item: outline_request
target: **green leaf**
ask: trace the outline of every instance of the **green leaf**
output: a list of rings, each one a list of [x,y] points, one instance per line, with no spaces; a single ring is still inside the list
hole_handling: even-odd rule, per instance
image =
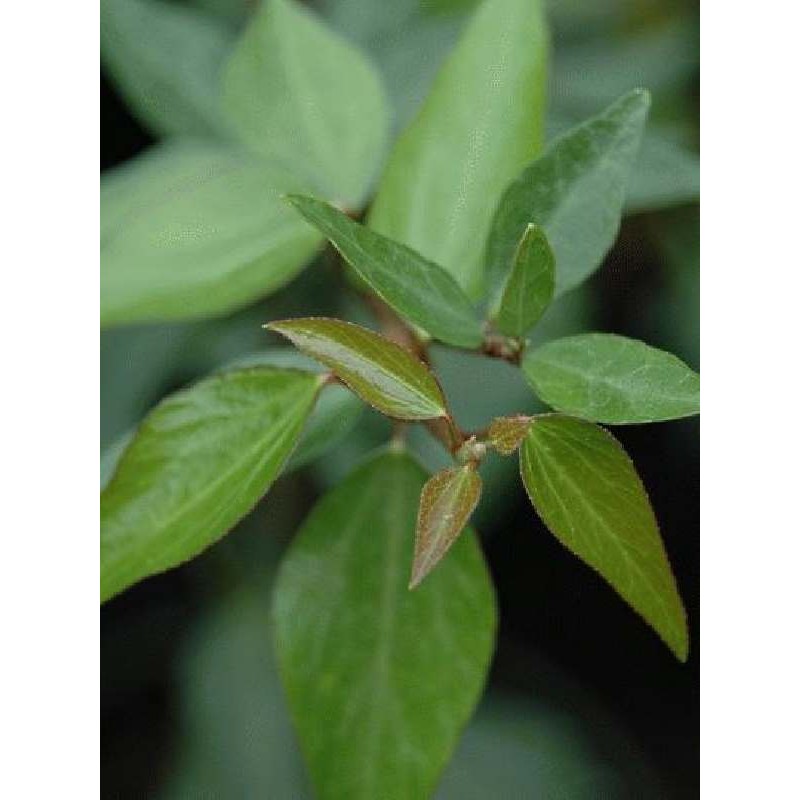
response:
[[[502,455],[510,455],[516,451],[527,433],[534,418],[530,416],[518,415],[510,417],[499,417],[492,420],[487,432],[487,442]]]
[[[233,34],[210,15],[201,11],[172,3],[149,0],[101,0],[101,44],[103,65],[119,88],[135,115],[157,135],[218,136],[226,131],[221,115],[219,82],[221,67],[233,45]]]
[[[492,211],[509,181],[537,154],[543,144],[545,91],[548,48],[549,44],[540,0],[484,0],[437,77],[431,91],[417,117],[397,141],[371,212],[370,223],[376,230],[415,249],[450,272],[472,298],[480,296],[484,285],[482,255]]]
[[[523,370],[535,392],[545,403],[558,410],[598,422],[620,424],[664,421],[698,414],[700,410],[700,376],[675,356],[635,340],[615,335],[598,333],[573,336],[553,341],[529,353],[524,359]]]
[[[618,442],[605,430],[589,422],[560,415],[548,415],[535,418],[521,447],[520,460],[522,480],[532,503],[546,525],[561,543],[600,574],[656,631],[680,660],[685,662],[688,651],[688,635],[685,613],[646,492],[630,460]]]
[[[101,320],[104,325],[148,321],[197,318],[227,313],[283,286],[310,260],[320,244],[320,237],[279,199],[284,192],[304,187],[283,170],[225,146],[184,141],[161,145],[103,178],[101,193]]]
[[[407,579],[411,567],[416,503],[427,477],[423,470],[404,452],[388,452],[370,460],[324,498],[311,513],[283,561],[276,588],[274,611],[279,666],[294,720],[318,797],[323,799],[386,800],[429,797],[481,693],[492,653],[496,621],[495,603],[490,579],[474,534],[467,530],[435,573],[417,591],[408,592]]]
[[[461,467],[444,470],[431,477],[423,488],[420,498],[415,537],[415,548],[409,588],[414,590],[424,580],[450,549],[466,525],[479,500],[482,486],[475,464],[467,464]]]
[[[223,535],[252,508],[276,478],[298,440],[320,386],[320,377],[307,373],[262,367],[214,376],[166,399],[148,415],[121,459],[113,477],[101,495],[101,597],[103,602],[141,579],[173,567],[199,554]]]
[[[399,419],[410,420],[428,419],[447,416],[446,401],[434,376],[423,362],[399,345],[365,328],[335,319],[319,318],[302,318],[269,323],[265,327],[286,337],[299,349],[327,366],[362,399],[386,415]]]
[[[361,278],[388,304],[404,317],[422,328],[433,337],[453,345],[468,348],[477,348],[483,340],[481,322],[469,299],[450,274],[412,250],[361,225],[328,204],[312,198],[293,195],[288,198],[301,214],[327,237]]]
[[[552,301],[555,288],[555,258],[543,229],[539,226],[531,223],[526,227],[513,258],[511,272],[505,285],[494,321],[499,330],[509,336],[521,337],[538,322]]]
[[[498,206],[488,241],[486,256],[491,287],[501,284],[510,267],[515,249],[528,224],[532,222],[543,227],[556,258],[556,296],[580,284],[602,263],[618,232],[629,172],[636,160],[650,102],[649,94],[641,89],[625,95],[601,113],[551,143],[540,157],[527,167],[507,189]]]
[[[234,129],[249,146],[302,176],[326,196],[357,208],[376,174],[385,149],[388,131],[388,109],[378,74],[359,51],[321,23],[315,15],[293,0],[267,0],[256,12],[225,69],[223,103]]]

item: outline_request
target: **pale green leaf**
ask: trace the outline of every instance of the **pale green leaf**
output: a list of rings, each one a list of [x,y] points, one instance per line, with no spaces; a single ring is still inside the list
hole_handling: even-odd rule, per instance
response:
[[[417,117],[400,137],[392,153],[371,212],[370,223],[377,231],[408,245],[449,271],[472,298],[480,296],[484,285],[482,255],[493,209],[509,181],[540,151],[544,135],[544,112],[548,41],[540,0],[484,0],[438,75],[430,93]]]
[[[558,410],[598,422],[613,424],[642,423],[669,420],[698,414],[700,410],[700,376],[675,356],[635,340],[611,334],[584,334],[552,341],[529,353],[524,359],[523,370],[535,392],[545,403]]]
[[[388,109],[378,74],[358,50],[323,25],[316,15],[293,0],[265,0],[250,22],[226,68],[223,84],[223,100],[226,113],[241,138],[256,151],[273,159],[304,178],[326,196],[357,208],[375,176],[385,149],[388,132]]]
[[[433,337],[456,346],[475,348],[482,344],[483,334],[480,319],[470,301],[453,277],[447,272],[409,248],[379,234],[352,220],[346,215],[324,202],[307,197],[290,195],[289,199],[301,214],[327,237],[361,278],[389,305],[403,317],[422,328]]]
[[[501,284],[510,267],[515,249],[528,224],[534,222],[545,230],[556,259],[556,296],[580,284],[601,264],[618,233],[628,176],[637,157],[650,101],[648,92],[636,90],[621,98],[604,111],[551,143],[542,155],[526,168],[506,190],[497,209],[488,241],[486,255],[490,284],[493,288]]]
[[[220,107],[220,76],[222,64],[233,46],[234,34],[215,18],[201,10],[158,0],[101,0],[101,41],[102,61],[135,115],[157,135],[217,136],[226,133]]]
[[[359,326],[335,319],[319,318],[301,318],[270,323],[264,327],[282,334],[299,349],[332,369],[335,374],[366,402],[391,417],[408,420],[428,419],[447,416],[446,402],[437,381],[426,365],[407,350],[382,336]]]
[[[412,559],[416,504],[427,475],[405,452],[387,452],[363,465],[314,508],[284,559],[276,587],[274,611],[279,666],[302,747],[318,797],[322,800],[400,800],[429,797],[482,691],[492,653],[496,621],[495,603],[490,579],[474,534],[466,530],[437,570],[413,593],[406,587]]]
[[[320,245],[320,236],[280,200],[283,193],[305,187],[282,169],[225,146],[184,141],[161,145],[103,178],[101,186],[101,320],[104,325],[136,322],[193,318],[225,314],[285,285],[311,258]]]
[[[532,223],[527,226],[519,243],[513,258],[510,274],[504,287],[494,322],[499,330],[509,336],[521,337],[538,322],[552,301],[555,288],[555,258],[543,229],[539,226]]]
[[[561,415],[545,415],[534,420],[520,449],[521,476],[530,500],[546,525],[561,543],[600,574],[656,631],[680,660],[685,661],[689,652],[686,616],[646,492],[631,461],[618,442],[605,430],[589,422]]]
[[[444,557],[466,525],[479,500],[482,486],[475,464],[470,463],[460,467],[444,470],[431,477],[422,489],[416,527],[414,556],[409,587],[415,590]]]
[[[502,455],[510,455],[516,451],[524,438],[533,420],[532,416],[517,415],[510,417],[499,417],[492,420],[487,432],[487,442]]]
[[[193,557],[215,542],[252,508],[276,478],[298,440],[320,386],[320,377],[307,373],[261,367],[213,376],[164,400],[145,419],[101,495],[101,599],[106,600],[141,579],[176,566]]]

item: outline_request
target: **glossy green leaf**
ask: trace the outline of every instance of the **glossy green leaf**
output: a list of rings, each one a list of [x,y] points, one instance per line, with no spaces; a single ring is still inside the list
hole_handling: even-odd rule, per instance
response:
[[[506,190],[497,209],[488,241],[486,255],[490,284],[493,288],[501,284],[510,267],[516,247],[528,224],[532,222],[543,227],[556,258],[556,296],[580,284],[600,265],[617,236],[629,173],[636,160],[650,102],[649,94],[642,90],[636,90],[624,96],[604,111],[551,143],[540,157],[527,167]]]
[[[275,160],[300,175],[326,196],[357,207],[376,174],[387,142],[388,110],[378,74],[358,50],[323,25],[313,13],[293,0],[266,0],[255,14],[225,69],[223,103],[231,123],[243,140],[257,152]]]
[[[284,192],[304,187],[285,171],[223,145],[205,144],[185,140],[162,145],[111,173],[101,183],[101,319],[104,325],[134,322],[192,318],[225,314],[284,285],[309,261],[319,246],[321,237],[280,200]]]
[[[252,508],[276,478],[298,440],[319,388],[320,377],[307,373],[261,367],[214,376],[166,399],[149,414],[123,455],[113,477],[101,495],[101,597],[104,601],[141,579],[173,567],[199,554],[223,535]]]
[[[158,0],[101,0],[101,47],[103,64],[119,88],[134,114],[157,135],[217,136],[226,131],[220,108],[220,74],[222,65],[233,45],[233,33],[212,16],[201,10]]]
[[[685,661],[689,652],[686,616],[646,492],[632,463],[616,439],[603,429],[589,422],[561,415],[547,415],[534,419],[520,450],[521,475],[530,500],[546,525],[561,543],[600,574],[656,631],[680,660]]]
[[[444,470],[431,477],[423,488],[420,498],[415,537],[415,547],[409,588],[415,590],[445,556],[465,527],[480,498],[482,485],[475,464],[467,464],[460,467]]]
[[[326,365],[361,398],[383,413],[399,419],[414,420],[447,416],[446,402],[438,383],[426,365],[407,350],[384,337],[362,327],[335,319],[319,318],[302,318],[269,323],[266,327],[286,337],[300,350]]]
[[[540,0],[484,0],[441,70],[419,114],[398,140],[390,159],[371,213],[370,224],[378,231],[410,246],[449,271],[472,298],[479,296],[484,286],[482,254],[493,210],[508,182],[540,151],[544,135],[544,112],[548,41]]]
[[[452,276],[447,272],[409,248],[383,236],[352,220],[345,214],[326,203],[307,197],[290,195],[289,199],[302,215],[325,235],[364,281],[388,304],[403,317],[422,328],[433,337],[453,345],[468,348],[477,348],[484,338],[480,320],[469,299]]]
[[[294,720],[318,798],[322,800],[387,800],[429,797],[481,693],[492,654],[496,621],[495,603],[490,579],[474,534],[465,531],[438,569],[413,593],[406,588],[412,559],[416,504],[426,479],[424,471],[404,452],[386,452],[364,464],[316,505],[283,560],[276,587],[274,614],[279,665]]]
[[[555,288],[555,258],[543,229],[536,224],[529,224],[525,230],[513,258],[510,274],[504,287],[494,322],[499,330],[509,336],[521,337],[538,322],[552,301]]]
[[[524,438],[534,418],[530,416],[517,415],[510,417],[499,417],[492,420],[487,432],[487,442],[502,455],[510,455],[516,451]]]
[[[700,376],[675,356],[639,341],[611,334],[584,334],[552,341],[529,353],[524,359],[523,370],[535,392],[544,402],[558,410],[598,422],[617,424],[655,422],[695,415],[700,411]]]

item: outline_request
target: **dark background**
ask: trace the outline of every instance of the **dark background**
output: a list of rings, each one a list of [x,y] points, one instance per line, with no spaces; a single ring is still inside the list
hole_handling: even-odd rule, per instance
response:
[[[679,664],[649,628],[592,572],[567,553],[541,525],[520,488],[509,482],[503,498],[478,520],[498,594],[501,624],[488,704],[521,718],[537,736],[552,729],[555,750],[570,750],[576,740],[589,754],[584,762],[567,764],[572,773],[585,768],[587,779],[573,793],[555,778],[556,789],[525,787],[497,797],[694,798],[699,791],[699,422],[690,420],[657,425],[617,428],[614,432],[631,455],[649,491],[689,617],[692,644],[688,664]],[[239,789],[208,787],[227,786],[218,776],[205,781],[191,754],[206,752],[209,722],[197,720],[198,695],[185,685],[197,671],[221,608],[251,581],[264,591],[279,553],[331,476],[311,468],[280,480],[269,497],[230,535],[193,563],[135,586],[102,607],[102,753],[103,795],[108,798],[199,797],[189,786],[205,787],[215,797],[297,797],[306,789],[286,790],[273,783],[258,787],[244,780]],[[574,327],[618,332],[672,350],[699,369],[697,286],[697,204],[680,203],[668,208],[628,216],[609,260],[582,291]],[[304,274],[290,288],[227,321],[116,330],[103,334],[103,440],[106,445],[162,396],[198,376],[207,366],[195,355],[209,339],[223,335],[232,342],[224,355],[252,349],[251,321],[276,316],[275,309],[328,305],[325,268],[321,277]],[[106,76],[101,78],[101,169],[108,170],[135,156],[155,140],[136,121]],[[692,70],[679,89],[684,116],[696,125],[697,71]],[[365,427],[380,428],[370,416]],[[503,763],[502,747],[494,758]]]

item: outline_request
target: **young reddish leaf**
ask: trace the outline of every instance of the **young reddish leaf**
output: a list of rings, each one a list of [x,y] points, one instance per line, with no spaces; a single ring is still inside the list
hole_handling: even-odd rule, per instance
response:
[[[543,229],[539,226],[532,223],[527,226],[514,255],[511,272],[503,290],[498,309],[494,317],[495,324],[500,331],[509,336],[521,337],[538,322],[552,301],[555,289],[555,258]]]
[[[362,399],[390,417],[406,420],[430,419],[447,416],[446,401],[436,380],[426,365],[407,350],[382,336],[359,326],[334,319],[322,318],[301,318],[270,323],[264,327],[284,335],[299,349],[327,366]]]
[[[509,417],[497,417],[491,423],[488,430],[488,443],[503,455],[510,455],[515,452],[524,438],[534,417],[520,415]]]
[[[656,631],[681,662],[687,659],[688,639],[686,616],[647,494],[631,461],[616,439],[601,427],[586,421],[558,414],[538,416],[531,425],[520,450],[521,475],[530,500],[546,525],[561,543],[600,574]]]
[[[425,485],[422,490],[417,521],[414,557],[409,588],[415,589],[446,554],[464,528],[480,497],[482,484],[474,463],[457,468],[448,469],[434,475]]]

